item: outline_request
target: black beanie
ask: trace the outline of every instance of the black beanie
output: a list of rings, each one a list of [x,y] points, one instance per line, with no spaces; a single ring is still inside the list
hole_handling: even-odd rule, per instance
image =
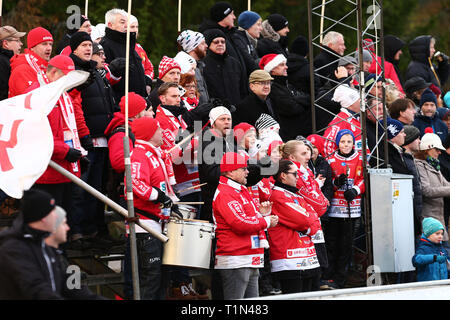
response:
[[[76,50],[79,45],[83,42],[85,41],[89,41],[92,42],[92,40],[89,34],[85,32],[81,31],[82,32],[77,32],[72,35],[70,39],[70,47],[72,51]]]
[[[276,14],[273,14],[269,15],[267,19],[269,23],[276,32],[288,26],[288,21],[283,15],[275,13]]]
[[[33,222],[38,221],[45,217],[54,209],[56,204],[54,198],[47,192],[36,189],[29,189],[31,190],[25,191],[21,201],[21,211],[23,215],[24,223],[29,223]]]
[[[205,41],[208,46],[209,47],[212,41],[216,38],[221,37],[225,39],[226,41],[226,37],[224,33],[219,29],[207,29],[203,34],[205,38]]]
[[[227,16],[233,11],[233,9],[230,3],[226,2],[217,2],[211,7],[210,12],[210,19],[216,22],[219,22],[225,18]]]
[[[79,18],[80,23],[79,26],[74,26],[74,28],[69,28],[68,30],[68,34],[73,34],[79,30],[84,23],[85,22],[90,20],[84,15],[80,14],[74,14],[74,21],[77,22]]]
[[[299,36],[292,42],[291,47],[291,52],[302,56],[306,56],[308,53],[309,49],[308,42],[306,38],[302,36]]]

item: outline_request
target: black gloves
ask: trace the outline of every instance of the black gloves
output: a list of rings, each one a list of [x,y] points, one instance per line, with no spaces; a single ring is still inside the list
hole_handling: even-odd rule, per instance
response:
[[[93,149],[94,147],[92,139],[90,136],[91,135],[87,135],[81,138],[80,137],[80,142],[83,148],[88,151],[89,150]]]
[[[74,162],[78,161],[82,156],[82,154],[80,150],[74,148],[70,148],[68,152],[65,157],[66,160],[73,163]]]
[[[89,75],[89,76],[85,82],[74,88],[80,92],[87,88],[93,83],[94,83],[95,79],[96,69],[90,69],[89,71],[88,69]]]
[[[152,187],[156,189],[158,193],[158,196],[157,199],[153,202],[160,203],[163,205],[163,208],[170,208],[173,204],[172,200],[163,192],[158,188],[156,187]]]
[[[112,75],[117,78],[119,77],[123,77],[125,75],[126,59],[122,57],[120,57],[111,61],[111,62],[108,67]]]
[[[355,190],[357,189],[352,188],[350,189],[345,191],[344,194],[344,198],[349,202],[350,202],[354,199],[355,199],[358,194],[359,193]]]
[[[334,184],[335,186],[339,188],[347,183],[347,176],[346,174],[343,174],[339,175],[336,179],[335,177]]]

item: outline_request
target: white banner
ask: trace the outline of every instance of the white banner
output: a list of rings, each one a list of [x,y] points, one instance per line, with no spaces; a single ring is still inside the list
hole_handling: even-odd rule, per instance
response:
[[[45,171],[50,160],[53,150],[53,137],[47,116],[56,104],[62,93],[85,82],[90,73],[79,71],[72,71],[67,75],[54,82],[40,87],[28,93],[0,101],[0,189],[13,198],[21,198],[24,190],[28,190]]]

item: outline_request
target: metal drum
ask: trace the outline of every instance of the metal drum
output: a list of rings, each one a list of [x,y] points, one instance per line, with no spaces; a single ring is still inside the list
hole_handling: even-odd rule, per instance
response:
[[[162,263],[165,265],[171,265],[209,269],[210,263],[212,239],[214,238],[214,225],[207,221],[190,219],[180,220],[173,219],[166,225],[167,230],[166,234],[169,239],[164,245],[164,250]]]
[[[193,206],[180,204],[178,207],[180,211],[183,215],[183,219],[195,219],[197,214],[197,208]]]

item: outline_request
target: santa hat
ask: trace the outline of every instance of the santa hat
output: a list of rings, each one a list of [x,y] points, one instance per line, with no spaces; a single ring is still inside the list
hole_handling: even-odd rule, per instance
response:
[[[282,54],[265,54],[261,59],[259,64],[260,68],[270,73],[272,70],[280,64],[287,61],[286,57]]]
[[[37,45],[43,42],[50,41],[54,41],[51,33],[46,29],[41,27],[36,27],[38,28],[35,28],[30,31],[29,32],[27,36],[27,46],[28,48],[32,48]]]
[[[140,140],[149,141],[154,135],[157,129],[160,127],[159,123],[156,119],[149,117],[143,117],[133,121],[131,124],[131,129],[136,139]]]
[[[256,134],[256,130],[255,127],[246,122],[242,122],[235,126],[233,131],[234,133],[235,138],[237,142],[238,143],[242,142],[241,141],[250,130],[254,130]]]
[[[132,118],[138,114],[146,108],[147,104],[144,98],[137,94],[133,92],[129,92],[128,95],[128,117]],[[123,96],[119,104],[121,111],[122,114],[125,114],[125,96]]]
[[[220,166],[221,173],[237,170],[238,169],[247,167],[248,156],[246,156],[233,152],[227,152],[222,156]]]
[[[181,71],[181,68],[177,62],[172,58],[165,56],[163,56],[158,68],[158,75],[159,79],[162,79],[166,74],[168,72],[172,69],[177,68]]]

